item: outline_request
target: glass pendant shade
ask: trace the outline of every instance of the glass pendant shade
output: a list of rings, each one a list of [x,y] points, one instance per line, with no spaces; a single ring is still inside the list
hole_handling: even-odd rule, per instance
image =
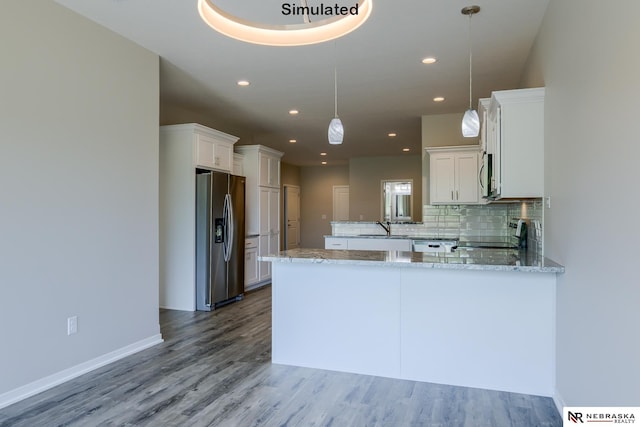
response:
[[[480,123],[478,113],[472,109],[468,109],[463,116],[462,125],[461,125],[463,137],[476,137],[479,135]]]
[[[342,144],[344,135],[344,129],[341,121],[338,117],[334,117],[331,121],[329,125],[328,132],[328,137],[329,143],[333,145],[337,145]]]

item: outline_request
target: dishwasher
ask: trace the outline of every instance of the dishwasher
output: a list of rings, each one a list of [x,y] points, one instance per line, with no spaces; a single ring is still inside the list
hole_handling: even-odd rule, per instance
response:
[[[451,252],[457,248],[458,242],[456,239],[414,239],[412,242],[412,250],[415,252],[442,253]]]

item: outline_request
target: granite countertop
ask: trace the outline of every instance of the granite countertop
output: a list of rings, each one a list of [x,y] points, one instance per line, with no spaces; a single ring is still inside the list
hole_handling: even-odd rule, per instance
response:
[[[513,271],[551,273],[564,273],[564,267],[549,259],[538,256],[532,252],[509,249],[494,249],[466,248],[458,249],[451,253],[427,253],[392,251],[331,250],[299,248],[281,252],[277,255],[258,257],[262,261],[301,263],[318,263],[342,265],[373,265],[409,268],[430,268],[460,270]]]

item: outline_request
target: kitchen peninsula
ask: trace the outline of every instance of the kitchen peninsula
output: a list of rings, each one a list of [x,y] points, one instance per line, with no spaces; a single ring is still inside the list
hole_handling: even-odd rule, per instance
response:
[[[563,267],[548,259],[515,250],[475,249],[469,248],[447,253],[418,253],[414,252],[296,249],[260,259],[272,262],[273,286],[272,361],[276,363],[397,378],[549,396],[553,395],[554,379],[556,274],[564,272]]]

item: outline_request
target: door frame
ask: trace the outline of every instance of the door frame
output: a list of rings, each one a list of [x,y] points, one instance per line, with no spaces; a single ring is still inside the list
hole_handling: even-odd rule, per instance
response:
[[[288,188],[294,188],[298,190],[299,202],[300,201],[301,193],[300,186],[287,184],[283,184],[283,222],[281,227],[282,231],[282,246],[283,250],[288,250],[288,226],[287,228],[288,220],[288,210],[287,206],[288,200]],[[300,233],[300,223],[298,229],[298,233]],[[298,208],[300,214],[300,203]],[[300,219],[297,220],[300,222]]]

